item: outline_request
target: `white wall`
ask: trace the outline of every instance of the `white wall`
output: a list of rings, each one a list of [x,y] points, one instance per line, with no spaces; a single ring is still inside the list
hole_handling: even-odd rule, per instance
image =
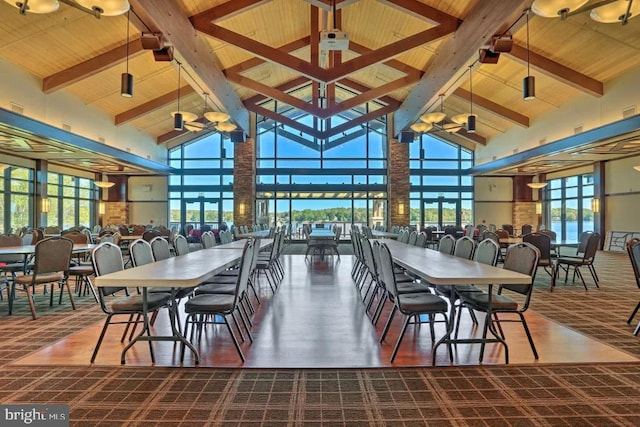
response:
[[[499,228],[503,224],[512,223],[513,197],[513,180],[509,177],[476,177],[474,180],[475,197],[474,210],[474,225],[483,224],[487,225],[494,224]]]
[[[605,212],[606,218],[605,231],[640,231],[640,221],[638,216],[640,212],[640,172],[636,171],[633,166],[640,165],[640,156],[636,157],[612,161],[605,164],[605,194],[607,195],[605,201]]]
[[[582,94],[570,102],[560,106],[541,117],[533,119],[528,129],[517,126],[513,127],[503,134],[491,139],[490,143],[485,146],[479,145],[475,152],[475,161],[477,165],[491,161],[493,156],[500,158],[513,154],[513,149],[517,148],[520,152],[539,146],[539,141],[545,137],[547,143],[573,135],[575,126],[583,126],[583,132],[622,119],[622,111],[632,106],[638,106],[640,99],[640,87],[637,83],[640,79],[640,69],[636,69],[604,85],[604,95],[600,98],[586,94]],[[542,102],[540,101],[524,101],[520,102]],[[637,112],[640,113],[640,107]]]
[[[167,164],[167,152],[164,146],[158,146],[154,138],[147,134],[139,131],[130,125],[115,126],[113,117],[104,112],[61,90],[50,94],[43,94],[42,89],[42,80],[7,62],[0,60],[0,107],[12,111],[12,103],[22,106],[24,115],[62,129],[64,123],[71,126],[71,132],[96,141],[101,137],[105,139],[105,144],[126,151],[129,147],[131,153],[145,158],[149,155],[151,160]]]
[[[167,226],[168,222],[168,204],[167,200],[168,188],[168,182],[167,177],[161,176],[136,176],[128,178],[128,194],[127,194],[129,214],[129,222],[135,224],[144,224],[163,225]]]

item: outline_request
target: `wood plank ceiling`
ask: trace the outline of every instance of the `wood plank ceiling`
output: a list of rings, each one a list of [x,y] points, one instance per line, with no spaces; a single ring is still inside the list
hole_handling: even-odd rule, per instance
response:
[[[357,119],[346,125],[314,129],[292,122],[262,103],[271,98],[321,120],[371,101],[379,102],[379,108],[365,119],[396,111],[395,132],[408,128],[422,113],[439,108],[442,93],[447,116],[469,112],[468,66],[474,62],[473,97],[478,115],[477,134],[457,133],[470,144],[486,144],[513,126],[528,127],[531,121],[557,109],[583,92],[600,98],[607,82],[640,66],[640,20],[630,20],[628,26],[597,24],[584,13],[563,21],[530,15],[531,64],[537,80],[536,100],[522,101],[521,84],[526,72],[526,35],[523,18],[512,28],[515,47],[510,53],[501,55],[498,64],[477,64],[477,50],[486,45],[492,35],[502,33],[517,20],[532,0],[334,0],[266,0],[131,0],[130,24],[126,16],[95,18],[65,4],[53,14],[19,16],[15,8],[0,1],[0,59],[17,65],[41,80],[45,94],[63,90],[112,116],[117,127],[127,123],[165,143],[176,138],[186,142],[197,134],[173,131],[171,112],[176,110],[178,83],[181,88],[180,109],[202,115],[204,92],[209,94],[208,110],[227,111],[237,126],[249,129],[249,112],[256,112],[319,138],[326,138],[362,124]],[[162,31],[165,42],[174,47],[176,58],[183,63],[182,79],[179,83],[176,62],[156,62],[151,51],[140,48],[141,31]],[[333,26],[349,34],[350,50],[322,52],[319,48],[319,31]],[[120,75],[125,69],[127,24],[130,30],[129,69],[134,76],[134,98],[120,97]],[[595,61],[591,52],[607,52],[606,61]]]

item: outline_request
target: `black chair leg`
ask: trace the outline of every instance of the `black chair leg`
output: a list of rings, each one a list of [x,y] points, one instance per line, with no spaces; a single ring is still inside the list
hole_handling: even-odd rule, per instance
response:
[[[630,324],[633,319],[637,313],[640,308],[640,301],[635,308],[627,321],[627,324]]]
[[[400,345],[405,333],[411,317],[414,317],[412,316],[406,316],[399,336],[391,356],[390,361],[392,364],[394,360],[399,349]]]
[[[535,346],[529,329],[526,321],[523,314],[523,313],[518,312],[519,315],[528,339],[533,353],[536,360],[539,358],[538,353]]]

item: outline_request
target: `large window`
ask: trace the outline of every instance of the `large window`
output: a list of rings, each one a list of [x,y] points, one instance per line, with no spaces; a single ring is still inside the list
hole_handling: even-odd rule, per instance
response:
[[[386,200],[387,150],[385,116],[344,131],[327,139],[319,139],[283,124],[258,116],[256,196],[256,219],[258,223],[288,225],[294,233],[299,231],[305,222],[319,225],[338,224],[348,233],[351,224],[385,225],[387,212]],[[378,106],[372,103],[342,113],[330,119],[332,128],[348,122]],[[297,122],[312,128],[322,130],[327,126],[327,122],[304,114],[293,117]],[[269,100],[268,107],[282,114],[296,114],[287,106],[279,107],[277,102]]]
[[[5,234],[11,232],[15,233],[19,232],[22,227],[33,227],[33,216],[34,170],[15,166],[9,166],[0,171],[0,186],[2,186],[2,194],[0,194],[0,217],[2,220],[0,223],[0,233]]]
[[[75,176],[53,173],[48,173],[47,178],[47,193],[50,203],[46,226],[57,226],[62,230],[77,226],[84,226],[90,228],[95,223],[94,219],[96,216],[94,211],[95,201],[97,197],[97,191],[94,187],[92,180]]]
[[[428,226],[462,225],[473,222],[473,179],[466,172],[473,164],[473,153],[465,148],[442,140],[430,134],[420,134],[418,140],[410,144],[410,216],[411,224],[422,228]]]
[[[222,222],[226,222],[229,227],[233,222],[233,171],[234,145],[229,138],[219,133],[213,133],[189,143],[181,145],[169,151],[169,164],[176,170],[169,178],[169,224],[183,229],[187,226],[197,229],[205,227],[213,229],[217,229]]]
[[[557,233],[559,240],[577,241],[580,234],[584,231],[594,231],[593,214],[591,206],[594,193],[593,174],[587,174],[549,180],[549,184],[545,189],[545,198],[548,202],[545,214],[545,223],[550,225],[550,229]]]

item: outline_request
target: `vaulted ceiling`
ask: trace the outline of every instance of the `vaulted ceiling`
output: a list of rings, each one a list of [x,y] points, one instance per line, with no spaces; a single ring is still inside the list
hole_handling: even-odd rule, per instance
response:
[[[422,113],[440,108],[440,94],[444,94],[444,109],[448,116],[468,112],[470,94],[468,67],[473,64],[473,102],[478,117],[477,134],[468,134],[461,130],[453,137],[469,146],[490,144],[492,139],[514,126],[527,128],[532,121],[557,109],[580,94],[602,97],[606,83],[640,66],[640,20],[630,19],[628,26],[594,23],[586,12],[563,20],[530,16],[530,62],[537,79],[536,100],[522,100],[522,79],[527,73],[526,33],[522,13],[532,0],[334,0],[250,0],[132,0],[128,25],[126,16],[96,18],[63,3],[56,13],[20,16],[11,5],[0,1],[0,58],[17,65],[41,80],[45,94],[64,90],[112,116],[115,127],[127,123],[153,136],[159,144],[190,139],[198,135],[188,131],[174,131],[171,112],[177,110],[177,91],[180,86],[180,108],[201,115],[204,108],[203,93],[208,93],[208,110],[226,111],[240,128],[248,130],[251,111],[318,138],[333,136],[383,114],[395,112],[394,134],[416,122]],[[270,100],[321,120],[353,108],[365,113],[345,124],[313,129],[271,109],[265,101]],[[179,83],[177,62],[156,62],[151,51],[142,49],[140,38],[142,31],[161,32],[164,42],[172,47],[183,68]],[[511,52],[502,54],[497,64],[478,64],[478,50],[487,46],[492,34],[513,33],[514,46]],[[348,51],[321,51],[319,31],[335,27],[348,34],[350,42]],[[134,75],[134,97],[120,97],[120,74],[124,72],[127,49],[127,24],[130,31],[128,70]],[[606,52],[606,60],[595,60],[594,52]],[[375,100],[375,108],[364,111],[363,104]]]

